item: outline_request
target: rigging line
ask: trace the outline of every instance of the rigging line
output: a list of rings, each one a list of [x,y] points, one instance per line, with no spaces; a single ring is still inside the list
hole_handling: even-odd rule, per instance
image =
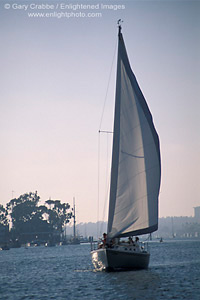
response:
[[[115,55],[117,47],[117,41],[116,39],[115,50],[114,48],[114,53],[111,66],[109,77],[106,91],[104,102],[101,116],[99,127],[100,130],[101,127],[103,118],[105,107],[106,102],[108,94],[108,92],[110,84],[111,77],[114,61]]]
[[[105,197],[103,211],[103,223],[105,220],[105,212],[108,200],[109,194],[110,180],[109,181],[107,184],[106,192],[105,193]],[[102,232],[103,224],[102,222],[100,229],[100,232]]]
[[[113,134],[113,132],[111,131],[99,130],[99,133],[106,133]]]
[[[98,181],[97,196],[97,240],[99,236],[99,207],[100,191],[100,132],[99,130],[98,139]]]
[[[106,158],[106,167],[105,182],[105,187],[106,187],[108,180],[108,165],[109,157],[108,144],[109,140],[108,142],[108,132],[107,134],[107,147],[106,151],[107,149],[106,153],[107,151],[106,155],[107,153]],[[106,200],[107,191],[105,194],[105,198]],[[104,205],[105,207],[105,204]]]
[[[109,138],[108,134],[111,132],[107,132],[107,148],[106,163],[105,180],[105,194],[104,203],[102,219],[104,223],[105,217],[105,211],[108,200],[108,196],[109,192],[110,181],[108,177],[109,169]],[[102,232],[103,226],[103,222],[100,227],[100,232]]]
[[[98,187],[97,204],[97,239],[99,235],[99,211],[100,193],[100,133],[103,132],[109,133],[113,133],[114,132],[102,131],[100,130],[101,128],[103,118],[105,107],[106,102],[108,94],[109,87],[111,78],[112,71],[114,63],[115,56],[117,47],[117,43],[118,39],[117,38],[115,46],[114,51],[113,57],[111,65],[109,77],[106,92],[104,102],[101,117],[99,127],[98,144]]]

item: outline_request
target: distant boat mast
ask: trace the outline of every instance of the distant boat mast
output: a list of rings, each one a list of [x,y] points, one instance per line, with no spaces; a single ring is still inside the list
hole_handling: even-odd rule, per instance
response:
[[[172,227],[172,238],[175,238],[174,230],[174,226],[173,217],[171,217]]]
[[[74,211],[73,216],[74,221],[73,228],[73,235],[75,239],[76,237],[76,224],[75,209],[75,196],[73,199],[73,213]]]

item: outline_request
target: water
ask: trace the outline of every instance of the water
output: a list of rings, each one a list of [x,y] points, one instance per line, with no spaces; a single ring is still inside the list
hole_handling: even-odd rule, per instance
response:
[[[150,242],[151,252],[151,258],[149,270],[118,272],[111,273],[101,272],[95,272],[91,263],[90,254],[90,245],[75,245],[55,247],[50,248],[43,247],[12,249],[8,251],[0,251],[0,299],[11,299],[15,300],[32,299],[36,300],[55,299],[122,299],[134,299],[138,300],[143,299],[153,300],[160,299],[183,299],[200,300],[200,240],[177,241],[173,240],[162,243],[154,242]]]

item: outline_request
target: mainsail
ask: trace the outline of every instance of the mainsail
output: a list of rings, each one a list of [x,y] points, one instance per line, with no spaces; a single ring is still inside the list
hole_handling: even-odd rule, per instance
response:
[[[123,237],[148,233],[155,231],[158,227],[158,199],[160,184],[161,169],[159,139],[153,123],[152,116],[135,77],[130,66],[120,26],[119,27],[118,57],[117,68],[117,76],[115,106],[115,113],[112,161],[108,225],[108,238]]]

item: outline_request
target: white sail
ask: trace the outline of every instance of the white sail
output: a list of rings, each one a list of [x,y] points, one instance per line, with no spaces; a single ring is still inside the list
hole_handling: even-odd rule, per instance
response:
[[[143,234],[152,232],[158,229],[158,199],[160,184],[160,173],[161,175],[159,140],[153,122],[152,117],[145,100],[130,66],[120,28],[119,35],[117,73],[114,131],[112,161],[110,196],[109,204],[108,235],[109,238]]]

